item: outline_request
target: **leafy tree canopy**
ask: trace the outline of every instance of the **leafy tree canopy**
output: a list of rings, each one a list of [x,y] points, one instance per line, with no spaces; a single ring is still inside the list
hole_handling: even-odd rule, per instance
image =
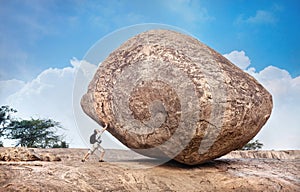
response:
[[[67,142],[63,140],[65,138],[61,135],[57,135],[57,131],[60,129],[63,129],[59,122],[57,122],[51,119],[35,119],[31,118],[30,120],[19,120],[11,117],[11,114],[16,112],[16,110],[11,108],[8,106],[1,106],[0,111],[0,138],[4,137],[8,139],[13,139],[17,140],[16,146],[30,147],[43,148],[68,148]],[[0,147],[3,146],[3,142],[0,141]]]
[[[14,139],[18,140],[16,146],[31,147],[39,148],[68,147],[66,142],[62,141],[63,137],[56,134],[58,129],[62,129],[61,124],[51,119],[33,119],[33,118],[29,120],[23,120],[19,121],[13,120],[8,127],[8,131],[7,138],[10,139]]]
[[[0,109],[0,137],[2,137],[4,135],[6,128],[7,125],[10,124],[11,120],[11,113],[13,113],[18,112],[15,109],[11,108],[8,106],[1,106]],[[3,143],[0,139],[0,147],[4,146],[3,145]]]
[[[263,146],[264,145],[257,140],[254,141],[252,140],[250,141],[244,146],[243,146],[241,150],[258,150],[262,148]]]

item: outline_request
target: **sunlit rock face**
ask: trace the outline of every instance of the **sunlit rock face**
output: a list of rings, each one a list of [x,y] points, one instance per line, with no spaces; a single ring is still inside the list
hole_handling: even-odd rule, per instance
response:
[[[147,156],[159,158],[169,158],[190,165],[199,164],[221,156],[244,145],[256,135],[269,118],[272,110],[272,97],[268,91],[251,76],[234,65],[220,54],[194,38],[177,32],[166,30],[150,30],[135,36],[124,43],[109,55],[99,67],[90,84],[87,93],[82,97],[81,105],[85,113],[100,124],[109,123],[108,131],[125,145],[135,151]]]

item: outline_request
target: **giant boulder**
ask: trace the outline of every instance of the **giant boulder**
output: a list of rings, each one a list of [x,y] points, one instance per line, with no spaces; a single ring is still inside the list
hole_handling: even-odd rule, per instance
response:
[[[265,88],[251,76],[244,72],[218,53],[194,38],[177,32],[166,30],[151,30],[135,36],[124,43],[109,55],[100,66],[89,85],[87,93],[82,97],[81,105],[85,113],[100,124],[109,123],[108,131],[129,148],[143,155],[159,158],[169,158],[190,165],[199,164],[221,156],[244,145],[256,135],[269,118],[272,110],[272,97]]]

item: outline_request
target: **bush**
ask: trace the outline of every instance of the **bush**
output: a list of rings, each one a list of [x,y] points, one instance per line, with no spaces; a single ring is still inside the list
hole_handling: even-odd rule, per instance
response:
[[[28,120],[23,120],[19,121],[14,119],[7,128],[7,139],[14,139],[18,140],[16,146],[28,147],[41,148],[67,148],[68,144],[63,140],[63,136],[57,135],[56,133],[58,129],[62,129],[61,124],[51,119],[32,119]]]
[[[60,124],[60,123],[55,121],[51,119],[38,119],[22,120],[18,120],[11,117],[11,114],[17,112],[16,110],[7,106],[0,106],[0,138],[14,139],[18,140],[16,146],[30,147],[47,148],[68,148],[69,146],[66,141],[62,140],[65,138],[61,135],[56,134],[59,129],[63,129]],[[3,143],[0,139],[0,147],[3,147]]]
[[[253,141],[252,139],[251,141],[249,141],[246,145],[241,148],[241,150],[258,150],[262,148],[263,146],[264,145],[257,140]]]

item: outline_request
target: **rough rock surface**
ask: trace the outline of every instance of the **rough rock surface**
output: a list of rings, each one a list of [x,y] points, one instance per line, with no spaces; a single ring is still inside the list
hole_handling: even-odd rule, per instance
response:
[[[15,161],[13,162],[22,161],[58,161],[62,160],[58,156],[51,154],[47,153],[39,154],[35,152],[33,148],[15,147],[17,148],[8,148],[4,151],[0,152],[0,161],[10,161],[8,162]]]
[[[254,152],[250,151],[234,152],[235,158],[232,158],[231,153],[219,159],[195,166],[187,166],[172,161],[165,164],[148,169],[132,169],[129,167],[138,166],[152,162],[151,158],[145,159],[139,159],[132,157],[129,151],[125,151],[107,150],[105,160],[110,162],[99,163],[94,155],[87,162],[83,163],[80,161],[87,150],[77,149],[36,149],[37,153],[41,154],[50,153],[55,154],[61,157],[63,161],[53,162],[36,161],[24,162],[6,162],[0,161],[0,191],[123,191],[206,191],[264,191],[268,192],[281,191],[300,191],[300,178],[299,174],[300,168],[300,151],[262,151]],[[283,153],[288,155],[282,156],[284,159],[277,159],[267,158],[270,156],[281,156]],[[131,157],[131,161],[119,161],[117,160],[129,156]],[[253,153],[257,154],[257,158],[252,158]],[[0,148],[0,152],[4,151],[4,148]],[[244,157],[238,157],[238,153]]]
[[[93,79],[90,83],[87,94],[82,97],[81,104],[83,111],[100,124],[109,122],[109,132],[128,147],[144,155],[151,157],[166,157],[190,165],[202,163],[221,156],[235,149],[240,148],[255,136],[268,119],[272,109],[272,96],[252,77],[241,70],[215,51],[192,37],[168,30],[152,30],[140,34],[130,39],[109,55],[99,67]]]

